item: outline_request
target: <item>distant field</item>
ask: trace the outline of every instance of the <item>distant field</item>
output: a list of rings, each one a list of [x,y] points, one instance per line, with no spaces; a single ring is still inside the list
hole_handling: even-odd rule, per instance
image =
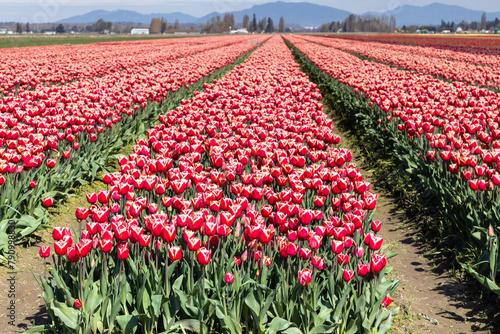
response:
[[[33,46],[56,45],[66,45],[89,44],[100,42],[123,41],[127,41],[151,39],[176,38],[199,36],[197,35],[137,35],[133,36],[129,35],[62,35],[58,36],[32,35],[17,35],[13,36],[0,36],[0,48],[26,47]]]

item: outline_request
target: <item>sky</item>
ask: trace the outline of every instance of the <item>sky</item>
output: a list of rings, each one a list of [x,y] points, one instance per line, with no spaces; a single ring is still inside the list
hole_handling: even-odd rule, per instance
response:
[[[90,11],[99,9],[108,10],[115,10],[119,9],[134,10],[145,14],[150,13],[160,13],[181,12],[199,17],[215,11],[220,12],[229,12],[249,8],[253,5],[274,1],[272,0],[176,0],[172,1],[160,0],[64,0],[17,0],[14,5],[12,0],[0,0],[0,22],[10,22],[8,21],[37,23],[44,22],[53,22],[76,15],[84,14]],[[500,1],[496,0],[366,0],[347,1],[343,0],[287,0],[297,2],[310,2],[325,5],[359,14],[369,11],[382,12],[393,10],[399,6],[406,5],[424,6],[434,2],[438,2],[451,5],[456,5],[471,9],[480,10],[488,12],[500,12]]]

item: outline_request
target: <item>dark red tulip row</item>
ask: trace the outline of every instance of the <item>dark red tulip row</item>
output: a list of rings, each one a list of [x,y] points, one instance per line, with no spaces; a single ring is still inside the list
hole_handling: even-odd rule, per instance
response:
[[[0,93],[7,94],[13,92],[20,92],[26,89],[33,89],[39,85],[68,83],[72,81],[90,79],[118,72],[135,70],[134,68],[152,66],[178,58],[196,54],[211,49],[215,49],[250,38],[239,36],[235,38],[227,38],[223,39],[215,37],[149,40],[133,42],[115,42],[73,46],[58,45],[54,46],[1,49],[2,61],[0,68]]]
[[[350,40],[329,38],[314,36],[304,36],[303,38],[309,41],[321,44],[341,50],[351,52],[378,61],[389,64],[393,64],[406,69],[414,70],[423,74],[429,74],[439,76],[447,80],[464,82],[470,84],[498,89],[500,88],[500,57],[489,55],[474,55],[426,47],[401,45],[391,45],[373,42],[362,42]]]
[[[300,70],[289,50],[280,37],[275,36],[222,79],[206,85],[206,89],[159,118],[160,124],[149,130],[145,139],[139,139],[128,157],[119,158],[120,171],[102,177],[108,188],[86,196],[90,207],[77,209],[75,218],[83,224],[84,230],[75,240],[67,228],[53,228],[54,252],[71,263],[85,258],[93,248],[100,254],[109,253],[122,260],[143,250],[164,249],[170,261],[178,261],[188,256],[203,267],[214,261],[223,266],[225,254],[213,256],[231,235],[236,245],[243,243],[245,249],[232,260],[236,265],[250,268],[266,266],[277,271],[277,260],[293,261],[297,280],[305,286],[311,279],[310,271],[332,269],[342,272],[343,281],[348,282],[355,277],[360,281],[377,276],[386,265],[386,256],[379,253],[384,239],[378,235],[382,223],[370,220],[370,211],[374,210],[377,198],[355,164],[350,163],[352,156],[349,150],[335,147],[341,139],[332,132],[332,122],[323,112],[319,90]]]
[[[429,161],[440,159],[446,163],[451,174],[459,173],[464,180],[470,180],[470,187],[474,190],[482,190],[494,188],[500,184],[499,150],[500,146],[500,120],[498,116],[500,101],[500,95],[486,89],[482,89],[459,82],[450,83],[412,72],[400,70],[378,63],[363,61],[347,53],[331,48],[307,42],[303,38],[287,37],[298,49],[304,53],[320,68],[341,82],[353,87],[355,92],[361,92],[387,114],[385,122],[397,122],[397,128],[405,133],[411,138],[422,138],[427,141],[430,149],[424,156]]]
[[[473,55],[499,55],[498,45],[499,41],[499,37],[490,35],[460,36],[449,36],[402,34],[378,34],[374,35],[336,35],[335,38],[339,38],[350,39],[360,41],[373,41],[388,44],[425,46],[441,50],[448,50],[454,52],[459,52]]]

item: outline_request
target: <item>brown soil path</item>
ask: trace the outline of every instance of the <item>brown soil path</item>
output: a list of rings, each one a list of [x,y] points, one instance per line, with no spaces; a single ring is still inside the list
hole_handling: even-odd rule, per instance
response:
[[[399,316],[395,319],[390,333],[434,333],[438,334],[487,333],[497,332],[492,327],[481,306],[467,290],[468,284],[443,267],[449,267],[446,259],[436,258],[431,255],[434,251],[420,237],[418,231],[411,227],[404,212],[404,208],[398,207],[395,200],[387,190],[376,180],[363,159],[364,156],[352,135],[343,129],[338,120],[334,119],[334,132],[342,138],[340,143],[342,147],[350,149],[353,154],[353,160],[361,170],[365,180],[372,183],[370,189],[379,195],[374,220],[383,221],[381,235],[384,239],[384,245],[389,245],[388,249],[399,254],[388,261],[393,270],[390,274],[390,279],[398,279],[403,281],[392,297],[394,307],[399,306],[400,310]]]

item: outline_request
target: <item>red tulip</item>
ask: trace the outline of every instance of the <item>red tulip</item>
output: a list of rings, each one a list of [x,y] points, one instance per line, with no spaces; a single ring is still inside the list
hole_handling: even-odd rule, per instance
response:
[[[98,198],[97,199],[97,194],[93,193],[89,194],[86,195],[86,196],[88,203],[92,204],[96,203]]]
[[[106,239],[102,239],[100,240],[99,241],[99,246],[102,252],[107,253],[108,253],[111,251],[113,243],[112,244],[112,240]]]
[[[75,299],[74,302],[74,307],[76,308],[80,308],[82,307],[82,303],[81,303],[80,299]]]
[[[366,277],[369,273],[370,271],[370,267],[368,264],[364,264],[360,262],[360,263],[357,264],[357,271],[358,275],[362,277]]]
[[[234,282],[234,275],[231,273],[226,273],[224,277],[224,281],[228,284],[230,284]]]
[[[36,187],[37,183],[37,181],[33,180],[32,179],[29,183],[29,187],[32,188]],[[1,182],[0,185],[2,184]]]
[[[42,202],[43,206],[48,207],[52,206],[53,202],[53,198],[49,197],[43,197]]]
[[[48,246],[41,246],[39,250],[39,253],[40,257],[45,258],[49,257],[50,255],[50,247]]]
[[[354,271],[352,270],[347,269],[343,269],[343,276],[342,274],[343,279],[345,282],[349,282],[354,276]]]
[[[152,236],[150,235],[144,235],[144,234],[139,236],[139,243],[140,247],[144,248],[148,246],[151,240]]]
[[[312,272],[310,269],[306,268],[303,269],[298,271],[298,282],[303,286],[307,286],[310,282],[312,278]]]
[[[376,253],[372,255],[370,262],[370,271],[376,274],[380,272],[385,266],[387,261],[385,255],[377,253]]]
[[[175,240],[176,234],[176,227],[172,225],[165,225],[162,230],[161,233],[161,237],[163,241],[167,243],[171,243]]]
[[[66,255],[69,262],[74,263],[78,261],[79,260],[79,256],[77,251],[76,248],[77,247],[68,247]]]
[[[117,249],[118,253],[118,257],[120,260],[124,260],[128,257],[129,253],[129,244],[126,242],[120,242],[122,243],[118,243],[118,247]]]
[[[382,306],[386,307],[390,305],[392,303],[392,299],[386,296],[386,298],[385,296],[382,302]]]
[[[68,247],[67,243],[63,240],[60,240],[54,243],[54,250],[57,255],[60,256],[66,255]]]
[[[77,208],[75,212],[75,215],[78,220],[86,220],[89,214],[89,209],[85,208]]]
[[[311,257],[312,251],[310,249],[306,248],[301,248],[299,251],[299,258],[302,260],[307,260]]]
[[[188,238],[187,243],[188,249],[191,251],[196,251],[200,249],[201,245],[201,240],[195,237],[193,237],[189,239]]]
[[[77,252],[78,256],[81,258],[85,257],[89,253],[92,248],[92,245],[93,243],[91,239],[82,239],[79,243],[75,245]]]
[[[169,248],[169,257],[172,262],[177,261],[182,259],[182,251],[181,247],[177,246],[174,246]]]
[[[211,251],[203,247],[199,249],[196,254],[197,262],[201,265],[207,265],[209,262],[211,258]]]

